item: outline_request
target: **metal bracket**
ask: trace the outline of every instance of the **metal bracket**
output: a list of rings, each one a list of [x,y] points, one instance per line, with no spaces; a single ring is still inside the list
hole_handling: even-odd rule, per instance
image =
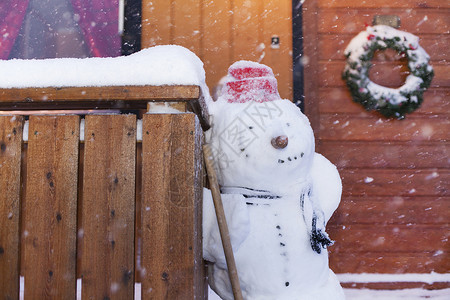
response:
[[[398,16],[394,15],[374,15],[372,23],[372,25],[386,25],[390,26],[394,28],[399,28],[400,24],[400,19]]]

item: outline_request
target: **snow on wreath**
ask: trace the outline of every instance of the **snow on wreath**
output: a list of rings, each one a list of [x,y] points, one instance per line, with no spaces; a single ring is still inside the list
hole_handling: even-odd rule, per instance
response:
[[[423,92],[429,87],[434,75],[433,69],[429,64],[430,57],[419,44],[419,38],[412,34],[394,29],[394,28],[384,25],[379,25],[375,26],[368,26],[365,31],[361,32],[351,40],[344,53],[347,59],[347,62],[342,76],[350,90],[354,101],[360,103],[368,110],[376,110],[387,117],[395,117],[399,119],[405,118],[405,113],[411,113],[419,107],[423,100]],[[388,47],[407,57],[410,73],[407,77],[405,82],[400,88],[390,88],[378,85],[370,80],[368,76],[371,65],[371,61],[376,50],[386,50]]]

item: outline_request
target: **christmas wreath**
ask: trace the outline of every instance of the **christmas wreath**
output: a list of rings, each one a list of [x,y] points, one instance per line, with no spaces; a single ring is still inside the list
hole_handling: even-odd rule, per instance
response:
[[[423,100],[423,92],[429,87],[434,74],[433,69],[429,64],[429,55],[419,45],[417,36],[406,32],[400,31],[388,26],[382,25],[372,26],[368,26],[365,31],[361,32],[351,40],[344,53],[347,59],[347,63],[344,69],[342,76],[350,90],[354,101],[360,103],[368,110],[376,110],[387,117],[395,117],[399,119],[403,119],[406,113],[410,113],[419,107]],[[410,72],[406,79],[405,83],[399,88],[390,88],[378,85],[370,80],[368,75],[371,65],[371,61],[376,50],[384,50],[388,48],[393,49],[405,56],[408,60],[408,65]]]

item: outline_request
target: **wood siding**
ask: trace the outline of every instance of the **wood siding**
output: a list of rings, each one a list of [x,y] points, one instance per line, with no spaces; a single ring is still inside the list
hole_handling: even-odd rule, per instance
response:
[[[27,171],[26,176],[27,192],[22,204],[22,245],[24,258],[22,262],[26,288],[24,292],[24,297],[32,299],[54,299],[61,298],[72,299],[76,297],[76,278],[77,192],[78,166],[79,116],[31,116],[30,120],[27,159]]]
[[[212,92],[222,77],[226,75],[228,67],[237,60],[250,60],[260,62],[272,68],[278,80],[279,91],[282,98],[292,99],[292,2],[288,0],[233,0],[214,1],[196,0],[142,0],[142,48],[165,44],[175,44],[183,46],[194,52],[204,63],[207,84]],[[271,38],[275,35],[280,38],[280,49],[271,49]]]
[[[304,2],[305,55],[309,58],[305,67],[306,111],[312,122],[317,140],[317,151],[323,154],[338,166],[343,182],[343,196],[341,204],[328,226],[330,235],[337,242],[330,249],[330,266],[337,273],[446,273],[450,271],[449,222],[450,200],[449,186],[450,178],[449,143],[450,135],[449,102],[450,84],[448,58],[448,49],[450,18],[450,2],[437,0],[431,1],[381,0],[365,1],[343,0],[336,1],[319,0]],[[344,50],[353,36],[372,23],[373,16],[379,14],[398,15],[401,21],[400,29],[419,36],[421,45],[430,55],[435,74],[432,85],[425,95],[422,107],[402,120],[387,119],[375,112],[367,112],[361,105],[354,103],[341,75],[345,63]],[[375,54],[370,78],[379,84],[394,87],[402,85],[408,72],[405,60],[399,60],[396,54],[389,50]]]
[[[20,245],[20,183],[22,132],[23,117],[19,117],[13,118],[4,116],[0,116],[0,192],[0,232],[0,271],[2,271],[0,279],[0,293],[6,299],[14,299],[19,293],[19,265],[20,257],[19,253]]]

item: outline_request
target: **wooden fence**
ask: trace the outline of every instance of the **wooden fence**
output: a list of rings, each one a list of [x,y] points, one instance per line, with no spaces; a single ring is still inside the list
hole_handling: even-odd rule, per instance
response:
[[[76,299],[77,278],[81,278],[81,299],[133,299],[135,282],[141,282],[142,299],[203,299],[206,289],[202,254],[201,237],[202,161],[201,154],[202,132],[199,120],[194,113],[174,114],[144,114],[142,118],[142,141],[137,141],[137,116],[132,114],[86,115],[82,129],[79,115],[30,115],[28,123],[28,141],[23,141],[24,115],[0,115],[0,294],[2,299],[19,299],[19,277],[24,276],[24,299]],[[0,109],[76,107],[111,105],[120,100],[121,106],[142,103],[153,100],[191,102],[196,106],[201,95],[198,86],[185,87],[137,87],[17,89],[0,89]]]

